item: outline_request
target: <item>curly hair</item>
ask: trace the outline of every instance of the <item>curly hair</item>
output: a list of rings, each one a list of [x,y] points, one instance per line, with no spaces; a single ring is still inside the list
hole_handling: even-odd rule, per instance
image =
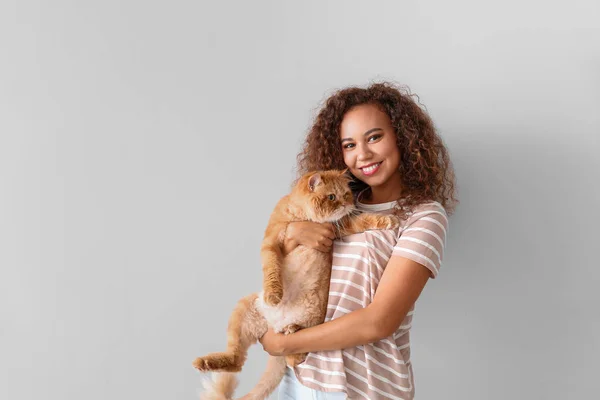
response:
[[[345,88],[336,92],[328,98],[316,117],[312,126],[308,133],[301,152],[297,156],[299,177],[310,171],[334,169],[345,169],[340,138],[340,125],[346,112],[357,105],[374,104],[389,116],[397,138],[396,142],[400,151],[400,169],[402,180],[402,197],[398,202],[396,213],[401,217],[423,202],[434,200],[442,204],[448,214],[452,213],[457,203],[454,172],[448,151],[438,134],[430,117],[413,99],[408,88],[396,87],[392,83],[373,83],[366,88],[354,87]],[[352,190],[355,196],[360,192],[370,187],[352,175],[353,181]]]

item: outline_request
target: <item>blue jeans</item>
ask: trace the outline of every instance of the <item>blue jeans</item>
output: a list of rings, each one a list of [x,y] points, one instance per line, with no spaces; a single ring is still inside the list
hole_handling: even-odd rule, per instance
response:
[[[288,367],[284,376],[278,388],[278,400],[345,400],[347,397],[345,393],[341,392],[327,392],[315,390],[307,387],[301,384],[296,377],[293,369]]]

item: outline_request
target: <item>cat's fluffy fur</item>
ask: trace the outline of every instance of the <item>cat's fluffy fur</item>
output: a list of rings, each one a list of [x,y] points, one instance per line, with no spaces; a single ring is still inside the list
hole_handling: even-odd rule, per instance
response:
[[[246,359],[248,348],[260,338],[270,325],[275,331],[287,334],[322,323],[326,315],[332,255],[300,245],[285,255],[283,243],[287,224],[293,221],[331,222],[335,224],[338,237],[373,229],[394,229],[398,224],[397,218],[391,215],[359,214],[354,212],[353,197],[349,187],[349,177],[342,171],[309,172],[299,180],[289,195],[282,198],[276,206],[270,218],[265,234],[261,250],[263,266],[263,291],[246,297],[239,301],[230,318],[227,333],[227,351],[219,353],[212,353],[196,359],[192,365],[201,371],[221,371],[205,384],[206,391],[202,395],[202,400],[227,400],[232,398],[237,382],[234,372],[240,371]],[[250,400],[264,400],[277,386],[285,373],[286,363],[294,367],[305,359],[305,353],[283,357],[269,357],[266,370],[256,387],[241,399]]]

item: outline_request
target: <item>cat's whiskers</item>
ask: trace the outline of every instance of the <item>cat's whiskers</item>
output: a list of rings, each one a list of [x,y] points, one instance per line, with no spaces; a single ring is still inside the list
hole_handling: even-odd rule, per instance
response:
[[[348,215],[351,216],[356,216],[361,214],[363,212],[355,208],[353,209],[352,209]]]

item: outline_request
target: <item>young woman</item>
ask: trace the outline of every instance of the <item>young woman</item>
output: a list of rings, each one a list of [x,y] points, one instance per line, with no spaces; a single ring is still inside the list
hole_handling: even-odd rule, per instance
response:
[[[288,226],[285,246],[289,250],[300,244],[333,253],[333,258],[327,318],[323,324],[288,335],[275,334],[271,329],[260,339],[264,349],[274,356],[308,352],[307,360],[294,369],[290,368],[279,388],[279,399],[413,399],[415,391],[410,352],[410,331],[415,303],[428,280],[437,276],[442,261],[448,226],[448,217],[456,204],[454,176],[448,154],[429,117],[406,92],[389,84],[374,84],[366,88],[353,87],[341,90],[331,96],[320,111],[307,137],[303,150],[298,157],[300,175],[309,171],[348,168],[355,179],[353,190],[358,209],[371,212],[396,213],[403,221],[399,229],[364,232],[334,241],[332,225],[306,222],[293,223]]]

